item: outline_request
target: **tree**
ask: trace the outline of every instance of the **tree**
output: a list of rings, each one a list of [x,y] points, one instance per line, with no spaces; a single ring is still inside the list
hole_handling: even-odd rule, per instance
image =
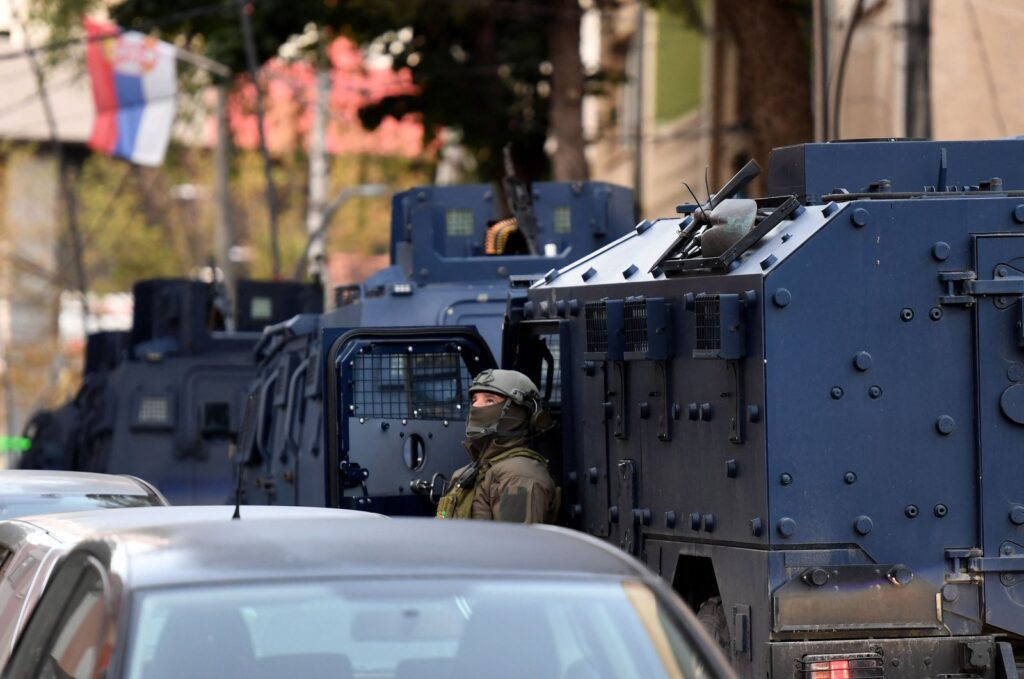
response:
[[[429,134],[447,127],[460,129],[463,143],[475,157],[480,179],[497,180],[503,175],[501,149],[510,142],[517,167],[528,179],[543,179],[551,170],[543,147],[549,133],[556,139],[555,176],[561,179],[584,179],[587,173],[583,151],[582,112],[583,71],[579,58],[579,0],[326,0],[261,0],[243,6],[251,13],[259,61],[269,59],[290,36],[301,33],[311,22],[324,30],[324,36],[346,35],[392,56],[395,68],[411,68],[418,93],[392,96],[362,111],[363,123],[372,128],[388,115],[421,114]],[[212,3],[208,0],[125,0],[110,9],[112,19],[123,26],[143,30],[158,29],[163,36],[182,40],[235,70],[244,73],[245,62],[236,2]],[[39,17],[65,36],[83,12],[101,4],[100,0],[33,0]]]

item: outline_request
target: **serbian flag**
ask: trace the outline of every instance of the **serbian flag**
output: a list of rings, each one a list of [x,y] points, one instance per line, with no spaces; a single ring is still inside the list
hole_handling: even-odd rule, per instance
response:
[[[93,150],[125,159],[140,165],[157,166],[163,162],[175,115],[177,94],[176,47],[135,31],[121,31],[115,25],[84,19],[87,36],[86,64],[91,80],[96,110],[96,117],[88,144]]]

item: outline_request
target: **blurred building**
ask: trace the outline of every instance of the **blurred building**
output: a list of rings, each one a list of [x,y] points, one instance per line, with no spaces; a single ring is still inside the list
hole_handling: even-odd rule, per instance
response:
[[[811,81],[811,105],[818,139],[928,136],[941,139],[979,139],[1024,134],[1024,90],[1018,87],[1015,70],[1024,58],[1024,43],[1016,38],[1024,29],[1024,4],[1016,0],[816,0],[806,3],[814,15],[798,17],[808,37],[807,53],[813,56],[806,75]],[[674,214],[676,204],[690,198],[680,181],[687,181],[702,197],[705,166],[709,166],[712,191],[750,156],[750,128],[758,116],[786,114],[765,109],[765,102],[744,100],[740,95],[748,68],[739,60],[735,38],[725,27],[720,11],[745,12],[753,3],[719,0],[688,0],[681,3],[663,3],[655,10],[643,3],[594,3],[583,23],[583,55],[588,68],[621,75],[621,83],[605,87],[611,96],[588,98],[585,117],[592,177],[637,186],[644,216]],[[700,11],[700,21],[674,14],[665,5],[688,5]],[[769,63],[775,57],[770,33],[756,53]]]

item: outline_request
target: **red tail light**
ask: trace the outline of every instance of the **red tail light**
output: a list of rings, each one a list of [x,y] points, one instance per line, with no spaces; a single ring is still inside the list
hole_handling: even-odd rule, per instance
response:
[[[850,660],[835,660],[811,663],[810,668],[810,679],[851,679],[850,666]]]

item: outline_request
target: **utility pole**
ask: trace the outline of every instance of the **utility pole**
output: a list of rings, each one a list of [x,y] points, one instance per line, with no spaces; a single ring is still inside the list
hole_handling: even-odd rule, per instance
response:
[[[263,97],[258,78],[259,67],[250,16],[253,6],[245,0],[238,0],[238,9],[248,70],[255,92],[255,105],[258,129],[259,149],[263,161],[270,234],[272,275],[276,280],[280,274],[280,251],[278,239],[277,209],[271,161],[267,147],[265,135]]]

